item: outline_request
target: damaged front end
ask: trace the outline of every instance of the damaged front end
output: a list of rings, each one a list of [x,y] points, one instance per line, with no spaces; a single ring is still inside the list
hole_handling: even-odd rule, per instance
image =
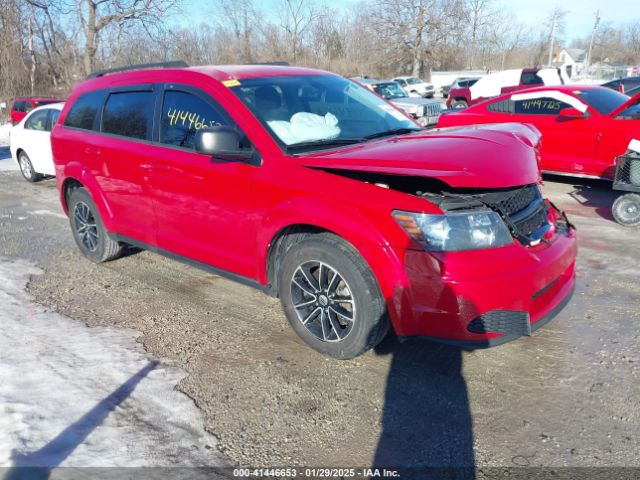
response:
[[[470,193],[452,192],[443,191],[438,193],[427,192],[420,195],[435,204],[446,213],[462,210],[489,209],[499,214],[509,229],[513,237],[525,246],[533,246],[541,242],[552,227],[549,220],[549,209],[553,207],[543,199],[538,185],[534,184],[515,188],[474,192]]]
[[[454,188],[439,179],[428,177],[393,175],[361,171],[334,169],[322,169],[326,172],[361,181],[385,188],[420,197],[436,205],[446,214],[452,214],[457,212],[492,211],[498,214],[509,230],[512,237],[525,246],[534,246],[542,242],[546,242],[553,232],[565,234],[573,227],[564,213],[543,197],[538,184],[530,184],[518,187],[495,189]]]

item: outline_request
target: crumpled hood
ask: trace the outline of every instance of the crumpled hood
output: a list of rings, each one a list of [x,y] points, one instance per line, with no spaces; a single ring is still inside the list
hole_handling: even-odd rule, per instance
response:
[[[438,179],[455,188],[503,188],[535,183],[540,180],[540,170],[534,147],[539,144],[540,134],[533,126],[511,123],[504,123],[439,129],[392,137],[328,151],[316,152],[299,157],[300,163],[309,167],[373,172],[396,175],[420,176]]]

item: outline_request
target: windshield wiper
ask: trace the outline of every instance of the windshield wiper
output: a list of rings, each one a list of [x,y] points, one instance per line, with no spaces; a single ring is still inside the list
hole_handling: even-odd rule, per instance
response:
[[[400,135],[420,131],[420,128],[408,128],[400,128],[392,129],[375,133],[370,135],[365,136],[364,139],[369,140],[383,137],[387,136]]]
[[[325,139],[302,142],[297,143],[289,145],[285,148],[289,152],[295,152],[306,148],[321,147],[330,147],[335,146],[348,145],[362,142],[364,140],[360,138],[336,138],[332,139]]]

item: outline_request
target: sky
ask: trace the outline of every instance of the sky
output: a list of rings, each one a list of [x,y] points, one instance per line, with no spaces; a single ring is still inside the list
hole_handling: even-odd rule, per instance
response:
[[[565,33],[558,38],[564,39],[567,44],[575,38],[582,38],[590,35],[593,27],[595,10],[600,10],[601,22],[610,22],[616,24],[626,23],[635,20],[640,20],[639,0],[617,0],[613,1],[596,0],[495,0],[496,5],[503,5],[504,9],[512,11],[520,21],[529,25],[545,25],[549,14],[557,7],[569,11],[565,21]],[[202,12],[214,11],[216,0],[186,0],[186,13],[176,19],[176,23],[183,26],[191,25],[205,21],[207,15]],[[324,4],[340,9],[346,9],[358,3],[360,0],[324,0]],[[255,0],[256,4],[265,12],[269,12],[277,4],[277,0]]]

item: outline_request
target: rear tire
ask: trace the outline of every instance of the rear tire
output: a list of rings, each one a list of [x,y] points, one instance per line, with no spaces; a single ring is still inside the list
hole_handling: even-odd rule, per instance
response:
[[[28,182],[33,183],[42,180],[43,176],[35,171],[31,162],[27,154],[23,151],[21,151],[18,156],[18,161],[21,172],[23,176]]]
[[[635,193],[629,193],[620,196],[615,201],[612,207],[612,213],[615,220],[620,224],[625,226],[634,227],[640,225],[640,195]]]
[[[124,247],[119,243],[110,238],[99,215],[98,209],[85,188],[76,188],[70,192],[67,203],[69,210],[69,218],[72,231],[76,243],[83,254],[91,261],[95,263],[100,263],[115,259],[121,255]]]
[[[467,108],[468,106],[467,102],[464,100],[463,100],[456,99],[451,101],[451,108],[456,109],[460,109]]]
[[[323,233],[311,236],[294,245],[285,252],[278,273],[278,284],[279,296],[286,316],[293,329],[304,342],[317,351],[338,359],[351,359],[376,346],[385,336],[389,327],[386,304],[373,273],[356,250],[337,236]]]

